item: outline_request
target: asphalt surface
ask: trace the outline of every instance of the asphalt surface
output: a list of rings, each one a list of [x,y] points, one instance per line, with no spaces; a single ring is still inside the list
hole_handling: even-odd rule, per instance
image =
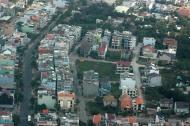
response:
[[[41,31],[39,36],[38,36],[33,40],[31,42],[28,47],[28,48],[25,52],[23,59],[23,90],[22,94],[24,95],[24,98],[22,102],[21,101],[20,112],[20,122],[19,126],[28,126],[27,118],[30,113],[30,100],[32,96],[32,89],[31,85],[32,75],[32,69],[31,65],[32,59],[32,54],[36,46],[53,27],[55,27],[56,23],[59,19],[61,16],[62,15],[58,15],[56,18]]]

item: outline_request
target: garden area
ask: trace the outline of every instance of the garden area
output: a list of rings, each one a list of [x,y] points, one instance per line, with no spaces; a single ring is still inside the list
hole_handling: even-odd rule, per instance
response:
[[[76,61],[77,70],[78,76],[78,78],[82,80],[83,74],[84,71],[93,70],[94,70],[99,73],[100,80],[101,79],[108,78],[112,81],[118,81],[119,79],[119,75],[117,75],[115,74],[115,70],[116,68],[114,64],[110,63],[99,62],[89,61],[78,61],[80,60]]]
[[[109,51],[108,49],[106,56],[106,60],[111,61],[120,61],[121,59],[121,52],[119,51]]]

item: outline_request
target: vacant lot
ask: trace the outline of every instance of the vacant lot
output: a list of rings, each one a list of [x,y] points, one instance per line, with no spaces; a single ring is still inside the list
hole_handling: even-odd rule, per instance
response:
[[[119,79],[119,75],[116,75],[115,73],[115,69],[116,69],[114,64],[108,63],[99,62],[87,61],[78,61],[77,63],[77,67],[78,75],[79,79],[82,79],[83,72],[86,71],[90,70],[94,70],[99,73],[100,79],[108,78],[112,81],[118,81]]]

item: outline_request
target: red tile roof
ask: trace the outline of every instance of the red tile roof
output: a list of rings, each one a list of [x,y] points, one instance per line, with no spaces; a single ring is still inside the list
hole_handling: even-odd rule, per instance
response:
[[[187,17],[190,17],[190,8],[186,7],[181,7],[181,9],[180,7],[178,11],[179,15]]]
[[[144,101],[142,97],[140,96],[138,96],[135,100],[137,105],[138,104],[139,105],[144,104]]]
[[[136,123],[137,122],[137,118],[134,116],[129,116],[128,118],[128,122],[131,124]]]
[[[131,62],[125,61],[119,61],[117,62],[116,63],[116,64],[128,67],[131,66]]]
[[[147,45],[143,47],[143,50],[146,50],[146,52],[150,52],[154,53],[155,52],[155,48],[150,45]]]
[[[58,97],[71,97],[75,98],[75,93],[74,92],[70,92],[60,91],[62,92],[58,92]]]
[[[40,19],[40,17],[38,16],[31,16],[31,18],[30,16],[31,20],[35,21],[39,21]]]
[[[43,109],[42,112],[44,114],[48,114],[49,110],[47,109]]]
[[[107,45],[106,44],[102,44],[98,49],[98,50],[101,55],[105,53],[106,47]]]
[[[54,35],[52,34],[47,34],[47,38],[50,40],[53,40],[54,39]]]
[[[130,108],[132,108],[132,101],[131,97],[126,94],[125,94],[121,96],[120,101],[121,102],[120,105],[121,109]]]
[[[169,38],[165,38],[163,41],[163,45],[173,46],[177,46],[177,41],[175,39]]]
[[[93,123],[93,124],[97,125],[100,124],[101,120],[101,114],[98,114],[93,116],[93,121],[92,119]]]

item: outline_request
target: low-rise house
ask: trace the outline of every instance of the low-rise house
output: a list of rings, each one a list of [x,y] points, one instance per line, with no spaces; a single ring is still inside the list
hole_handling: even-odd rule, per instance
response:
[[[157,54],[156,50],[153,46],[149,45],[147,45],[143,47],[143,57],[145,58],[156,59],[157,58]]]
[[[134,99],[133,100],[133,110],[140,111],[144,110],[145,107],[143,98],[140,96],[139,96]]]
[[[120,107],[122,111],[129,110],[131,110],[133,106],[132,105],[132,100],[130,96],[126,94],[122,95],[121,94],[120,101]]]
[[[160,86],[162,85],[161,76],[160,75],[155,73],[152,73],[148,75],[148,81],[147,85],[151,87],[155,87]]]
[[[114,99],[116,98],[112,95],[106,95],[108,96],[104,96],[103,99],[103,103],[105,107],[107,106],[116,107],[117,105],[117,99]]]
[[[45,90],[38,90],[38,96],[37,103],[38,105],[42,105],[45,104],[48,109],[54,109],[55,107],[56,102],[56,98],[54,92],[52,93],[51,91]]]
[[[105,59],[107,51],[108,46],[107,45],[106,43],[101,43],[100,47],[98,49],[98,56],[103,59]]]
[[[177,50],[177,41],[174,39],[170,38],[166,38],[163,40],[163,44],[166,48],[167,49],[173,49]]]
[[[82,86],[83,90],[83,96],[87,96],[87,97],[91,96],[94,97],[98,95],[99,87],[99,74],[93,70],[88,70],[90,71],[85,71],[83,74],[83,82]]]
[[[130,62],[124,61],[119,61],[115,63],[116,65],[116,74],[120,74],[126,72],[127,71],[128,72],[130,70],[131,64]]]
[[[165,98],[163,100],[162,98],[159,102],[161,109],[165,109],[172,110],[173,108],[173,99],[169,99]]]
[[[90,41],[86,40],[83,39],[81,43],[81,45],[79,49],[80,49],[80,55],[84,57],[85,57],[89,56],[91,51],[92,45],[92,43]]]
[[[5,111],[0,111],[0,125],[3,126],[14,126],[14,124],[13,120],[12,113]]]
[[[101,114],[96,114],[98,115],[94,115],[92,121],[95,126],[100,126],[101,120],[102,122],[102,118]]]
[[[37,126],[58,126],[57,118],[58,120],[58,118],[56,113],[50,112],[48,110],[44,110],[40,113],[38,113],[35,115],[36,125]]]
[[[118,126],[122,125],[123,126],[139,126],[138,121],[137,123],[137,118],[134,116],[130,116],[126,117],[117,117],[115,121],[116,125]]]
[[[190,103],[186,102],[175,102],[174,107],[174,112],[177,114],[186,114],[190,113]]]
[[[41,72],[41,85],[45,88],[49,90],[51,90],[55,91],[56,87],[56,73],[53,71],[49,71],[45,72]]]
[[[15,94],[14,90],[9,90],[3,89],[2,90],[0,86],[0,108],[11,109],[14,107],[15,98],[14,97],[14,92]]]
[[[58,102],[61,108],[61,109],[66,110],[70,110],[68,109],[74,110],[75,102],[76,98],[75,93],[71,92],[60,91],[59,93],[58,91]]]
[[[60,126],[79,126],[79,117],[75,114],[70,113],[66,113],[65,115],[59,118],[60,120]]]
[[[3,56],[3,57],[0,56],[1,61],[0,64],[0,87],[8,89],[15,89],[16,85],[15,81],[14,80],[14,65],[15,63],[13,59],[10,59]]]
[[[102,96],[109,94],[111,91],[111,87],[112,89],[111,83],[108,81],[102,81],[101,83],[100,81],[99,95]]]
[[[144,37],[143,40],[143,45],[145,46],[149,45],[154,47],[156,42],[156,39],[152,37]]]

